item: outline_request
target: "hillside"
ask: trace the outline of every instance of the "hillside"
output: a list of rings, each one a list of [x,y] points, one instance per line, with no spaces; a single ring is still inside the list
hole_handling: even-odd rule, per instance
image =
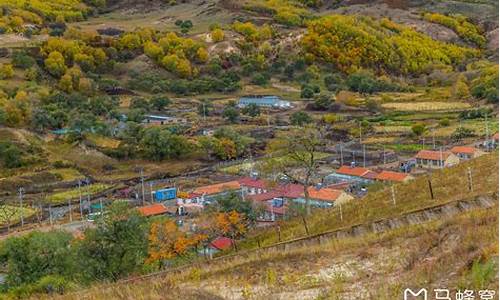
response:
[[[498,270],[497,230],[499,121],[498,0],[75,0],[0,0],[0,299],[59,297],[63,298],[194,299],[394,299],[403,286],[498,288],[491,273]]]
[[[155,299],[176,299],[181,296],[186,299],[352,299],[363,297],[382,299],[398,299],[405,287],[420,288],[461,287],[498,289],[498,263],[496,259],[498,252],[497,206],[488,209],[470,212],[451,219],[443,219],[420,225],[407,226],[388,232],[330,241],[323,244],[295,248],[288,250],[268,251],[246,255],[226,261],[196,266],[174,273],[139,281],[93,287],[89,290],[65,295],[60,299],[79,299],[83,298],[100,299],[136,298]]]

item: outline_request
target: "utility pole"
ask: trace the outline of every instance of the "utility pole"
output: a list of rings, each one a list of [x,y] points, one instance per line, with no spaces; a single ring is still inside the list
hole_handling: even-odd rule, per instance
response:
[[[143,168],[141,168],[140,173],[141,179],[142,195],[142,204],[144,207],[145,203],[145,199],[144,188],[144,183]]]
[[[151,182],[149,183],[150,189],[150,196],[151,202],[153,205],[154,201],[153,190],[152,191],[153,183]]]
[[[426,148],[425,147],[425,138],[422,138],[422,149]]]
[[[490,148],[489,130],[487,119],[487,114],[485,111],[485,131],[486,139],[485,137],[487,148],[488,151]]]
[[[72,214],[71,199],[69,197],[68,201],[68,205],[69,213],[70,223],[74,222],[73,221]]]
[[[340,155],[341,161],[341,165],[342,167],[344,163],[343,158],[343,148],[341,143],[340,146]]]
[[[433,149],[434,151],[436,147],[435,142],[435,133],[433,129],[432,133],[433,145]]]
[[[81,180],[78,180],[78,184],[79,198],[80,214],[81,220],[83,220],[83,211],[82,202],[81,185]]]
[[[385,149],[385,145],[383,148],[383,163],[385,166],[386,162],[386,158]]]
[[[360,144],[362,144],[362,132],[361,121],[359,121],[359,130],[360,140]]]
[[[202,104],[203,108],[203,119],[205,123],[206,121],[206,112],[205,103],[203,100]]]
[[[52,227],[53,223],[52,212],[51,208],[51,204],[49,204],[49,218],[50,224]]]
[[[100,209],[101,217],[103,216],[103,205],[102,198],[100,198],[99,201],[100,205]]]
[[[443,155],[442,151],[442,147],[440,147],[440,164],[441,170],[444,166]]]
[[[22,187],[20,187],[19,190],[20,207],[20,213],[21,223],[21,227],[25,226],[24,225],[24,221],[23,208],[23,194],[24,188]]]
[[[365,145],[363,145],[363,167],[366,167],[366,156],[365,149]]]

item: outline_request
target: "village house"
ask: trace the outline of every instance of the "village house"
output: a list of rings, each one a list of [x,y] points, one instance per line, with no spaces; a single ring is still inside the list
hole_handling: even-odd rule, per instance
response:
[[[241,186],[242,190],[245,194],[252,195],[264,193],[268,192],[267,191],[266,182],[263,180],[255,178],[249,177],[244,177],[237,180]]]
[[[238,106],[241,108],[245,107],[251,104],[254,104],[260,107],[275,108],[284,109],[288,109],[292,107],[291,102],[283,100],[277,96],[246,96],[239,99]]]
[[[336,183],[349,182],[367,184],[371,183],[376,179],[377,173],[373,171],[366,168],[361,167],[347,166],[342,166],[333,173],[325,177],[325,180],[330,183]]]
[[[483,152],[478,149],[474,147],[466,146],[454,146],[450,151],[454,154],[461,160],[466,160],[478,157],[484,154],[484,152]]]
[[[168,116],[150,115],[146,115],[142,123],[150,125],[162,125],[183,124],[188,122],[185,118],[181,118]]]
[[[249,196],[249,199],[257,203],[262,203],[264,206],[264,212],[260,219],[264,221],[274,221],[278,219],[282,219],[286,214],[287,207],[289,202],[292,202],[300,204],[304,204],[306,203],[303,186],[295,184],[288,184],[283,186],[279,186],[268,192]],[[354,198],[343,190],[337,190],[329,188],[323,188],[309,187],[307,191],[309,195],[309,202],[311,206],[319,208],[331,207],[337,204],[344,203],[353,199]]]
[[[200,254],[203,253],[203,255],[207,256],[207,255],[211,258],[213,258],[213,255],[219,252],[228,250],[229,249],[233,246],[233,240],[229,238],[221,236],[220,236],[211,241],[209,245],[205,248],[204,248]]]
[[[447,167],[455,165],[459,163],[459,158],[454,154],[450,151],[440,151],[424,150],[420,150],[415,157],[417,166],[424,168],[436,168]]]
[[[226,195],[232,192],[241,192],[241,184],[237,181],[231,181],[215,184],[199,187],[193,190],[189,195],[195,198],[188,198],[194,203],[193,199],[196,199],[196,203],[205,204],[208,200],[209,202],[214,200],[218,197]]]
[[[140,214],[146,217],[150,217],[155,216],[170,214],[171,215],[175,215],[177,212],[177,207],[173,206],[174,207],[168,207],[160,203],[155,203],[157,204],[154,204],[137,208]]]
[[[411,175],[407,173],[396,172],[392,171],[384,170],[383,171],[379,173],[375,179],[378,181],[385,182],[400,182],[405,183],[409,181],[414,179],[415,178]]]
[[[342,190],[338,190],[330,188],[323,188],[309,187],[308,192],[311,205],[315,207],[330,207],[336,204],[342,204],[351,200],[355,198]],[[305,203],[304,194],[303,191],[299,197],[293,199],[294,202],[299,203]]]

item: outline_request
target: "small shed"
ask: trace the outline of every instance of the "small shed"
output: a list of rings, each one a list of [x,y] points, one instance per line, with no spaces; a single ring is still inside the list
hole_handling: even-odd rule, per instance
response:
[[[481,151],[480,150],[470,146],[454,146],[450,151],[454,154],[461,160],[466,160],[474,158],[481,156],[481,155],[485,153]]]
[[[162,189],[155,191],[154,192],[154,197],[157,202],[165,201],[170,200],[176,199],[177,195],[177,189],[175,188],[165,188],[167,189]]]
[[[452,166],[458,164],[460,160],[457,156],[450,151],[442,151],[424,150],[420,150],[415,157],[417,166],[424,168],[438,168]]]

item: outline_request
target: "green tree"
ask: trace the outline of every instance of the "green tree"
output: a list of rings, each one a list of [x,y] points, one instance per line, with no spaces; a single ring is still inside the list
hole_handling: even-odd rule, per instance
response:
[[[251,222],[255,222],[258,216],[258,212],[253,206],[251,201],[245,200],[240,197],[242,196],[235,192],[232,192],[226,195],[222,196],[216,198],[217,207],[216,205],[218,211],[228,213],[232,211],[235,211],[239,213],[244,215],[246,219],[250,220]]]
[[[13,66],[19,68],[24,69],[28,69],[32,67],[36,62],[34,58],[30,56],[24,51],[15,51],[13,54],[12,58],[12,62]]]
[[[313,98],[315,93],[313,88],[312,87],[308,85],[305,85],[301,87],[301,98],[309,99]]]
[[[312,117],[307,113],[303,111],[297,111],[299,112],[294,112],[290,117],[290,121],[292,125],[299,126],[303,126],[307,124],[312,123],[313,121]]]
[[[328,110],[330,107],[332,103],[332,96],[328,94],[322,94],[316,97],[315,96],[314,104],[314,108],[318,110]]]
[[[242,109],[242,113],[251,117],[256,117],[260,115],[261,114],[260,107],[254,103],[252,103],[246,106]]]
[[[7,268],[7,285],[10,287],[16,287],[25,284],[31,284],[36,282],[45,276],[50,275],[61,275],[70,277],[75,270],[75,266],[71,252],[72,248],[71,244],[72,236],[70,233],[59,231],[53,231],[44,233],[35,231],[25,235],[17,237],[12,237],[3,242],[0,251],[0,258]]]
[[[224,108],[222,115],[225,119],[231,123],[235,123],[238,121],[239,115],[239,111],[236,107],[235,103],[233,102],[229,102]]]
[[[117,280],[119,278],[138,271],[143,267],[144,261],[147,255],[147,220],[135,210],[131,210],[126,202],[114,202],[108,209],[107,214],[97,220],[97,224],[96,228],[86,229],[84,238],[78,245],[77,255],[81,271],[79,273],[83,280],[90,281],[97,279]]]
[[[164,96],[155,96],[150,100],[150,104],[152,108],[158,111],[161,111],[165,109],[165,107],[171,104],[171,100],[168,97]]]
[[[417,123],[417,124],[412,125],[411,129],[413,134],[418,137],[425,133],[426,129],[427,129],[425,125],[426,124],[421,123]]]
[[[177,158],[183,155],[189,154],[192,150],[191,144],[183,137],[172,133],[168,130],[166,130],[156,127],[152,127],[145,130],[144,134],[140,142],[140,147],[144,153],[146,158],[159,161],[164,159]]]

